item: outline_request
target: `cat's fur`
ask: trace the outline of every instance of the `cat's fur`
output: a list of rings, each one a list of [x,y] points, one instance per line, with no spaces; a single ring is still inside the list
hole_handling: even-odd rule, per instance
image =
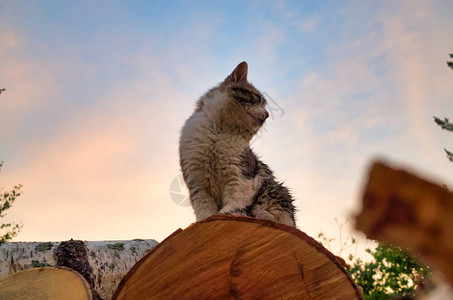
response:
[[[181,167],[184,179],[189,189],[191,203],[198,222],[212,215],[219,214],[242,215],[271,220],[291,226],[295,226],[295,221],[293,200],[287,188],[275,180],[274,175],[267,165],[261,162],[249,146],[250,141],[262,126],[269,115],[265,108],[266,101],[259,91],[247,81],[247,63],[242,61],[224,81],[200,98],[192,115],[186,122],[181,133],[179,150]]]

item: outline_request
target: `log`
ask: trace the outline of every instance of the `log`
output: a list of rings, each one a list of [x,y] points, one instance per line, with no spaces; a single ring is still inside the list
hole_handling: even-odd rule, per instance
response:
[[[436,269],[445,275],[447,281],[453,286],[453,194],[447,188],[412,174],[406,171],[393,168],[381,162],[375,162],[372,166],[362,195],[362,210],[356,218],[356,228],[364,232],[369,238],[376,239],[407,249],[420,258],[428,265]]]
[[[0,299],[7,300],[23,300],[34,299],[39,300],[54,299],[77,300],[92,300],[92,295],[91,290],[87,281],[77,272],[69,268],[61,267],[48,267],[44,268],[37,268],[24,271],[0,278]]]
[[[339,259],[314,240],[298,229],[269,221],[237,216],[215,216],[194,224],[183,230],[179,229],[151,251],[134,266],[123,279],[115,292],[113,299],[283,299],[363,299],[360,290],[351,278]]]
[[[0,246],[0,277],[5,276],[33,268],[61,266],[69,267],[80,273],[85,278],[92,288],[94,297],[98,296],[103,299],[110,299],[123,276],[127,273],[131,267],[158,243],[154,240],[147,240],[137,239],[135,240],[113,241],[87,241],[87,242],[72,240],[64,242],[19,242],[5,243]]]

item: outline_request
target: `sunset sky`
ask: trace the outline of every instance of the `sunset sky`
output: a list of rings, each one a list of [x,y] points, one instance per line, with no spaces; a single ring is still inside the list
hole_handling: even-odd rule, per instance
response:
[[[453,150],[453,134],[441,129],[433,121],[433,116],[453,118],[453,71],[447,67],[448,54],[453,52],[453,1],[114,1],[30,1],[4,0],[0,3],[0,88],[7,88],[0,96],[0,161],[5,162],[0,174],[0,186],[9,191],[15,184],[23,184],[23,192],[2,222],[10,220],[23,223],[23,229],[15,241],[109,240],[143,238],[162,240],[178,228],[185,228],[195,220],[192,209],[175,203],[170,194],[179,175],[178,144],[180,130],[200,96],[227,76],[240,61],[248,61],[248,79],[268,97],[272,114],[253,144],[254,149],[292,191],[296,200],[298,227],[313,237],[322,231],[335,238],[338,230],[335,219],[342,223],[357,210],[361,188],[371,159],[381,157],[453,187],[453,164],[447,161],[443,148]]]

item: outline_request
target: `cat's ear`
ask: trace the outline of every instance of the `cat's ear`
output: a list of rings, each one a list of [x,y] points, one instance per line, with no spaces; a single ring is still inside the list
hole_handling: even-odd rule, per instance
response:
[[[227,77],[225,81],[239,82],[240,81],[247,81],[247,77],[248,67],[247,63],[244,61],[237,66],[231,74]]]

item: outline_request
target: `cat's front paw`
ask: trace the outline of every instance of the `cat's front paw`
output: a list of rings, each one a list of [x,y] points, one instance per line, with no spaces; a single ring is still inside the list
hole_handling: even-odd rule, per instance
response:
[[[233,208],[223,207],[219,212],[219,214],[228,215],[244,216],[248,216],[247,211],[245,208]]]

